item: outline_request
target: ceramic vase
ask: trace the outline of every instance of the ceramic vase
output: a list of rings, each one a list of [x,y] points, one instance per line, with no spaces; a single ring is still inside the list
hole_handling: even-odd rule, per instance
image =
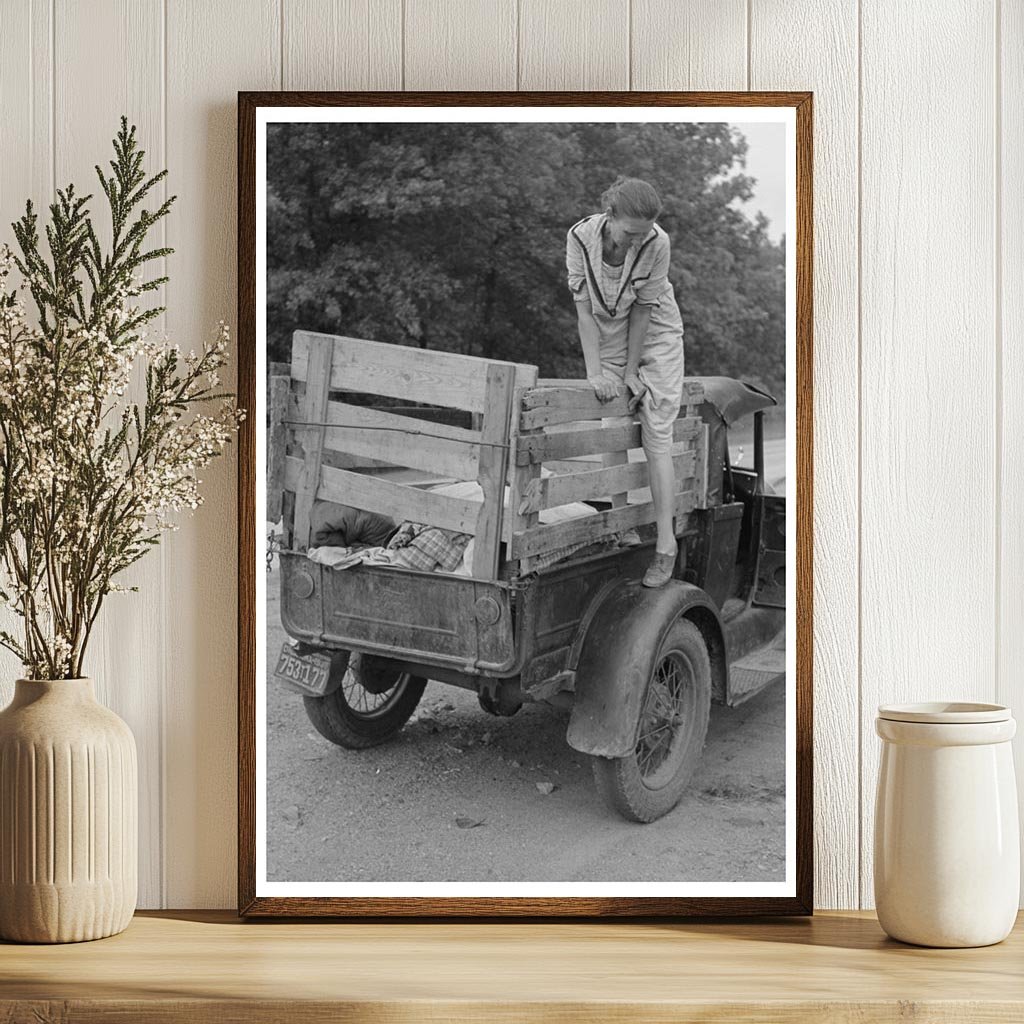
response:
[[[993,944],[1006,938],[1014,924],[1019,901],[1019,848],[1018,811],[1011,744],[1016,725],[1007,707],[963,702],[880,706],[875,728],[883,741],[876,807],[874,857],[874,892],[879,923],[892,938],[918,945],[936,947],[969,947]]]
[[[96,701],[91,679],[52,680],[17,680],[13,702],[0,713],[0,939],[51,944],[95,939],[121,932],[131,920],[137,897],[137,762],[134,738],[126,723]]]

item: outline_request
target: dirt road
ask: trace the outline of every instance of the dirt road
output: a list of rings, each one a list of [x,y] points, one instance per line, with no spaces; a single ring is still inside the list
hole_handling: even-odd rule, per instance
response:
[[[268,687],[267,873],[270,881],[782,881],[785,867],[785,693],[780,683],[735,710],[714,706],[704,759],[686,797],[670,815],[648,826],[625,822],[606,809],[595,792],[588,760],[565,744],[566,715],[545,706],[526,705],[515,717],[499,720],[482,712],[473,693],[431,682],[413,719],[391,743],[363,753],[343,750],[322,739],[307,720],[301,698],[270,681]],[[278,623],[276,571],[268,580],[269,661],[272,666],[285,635]]]

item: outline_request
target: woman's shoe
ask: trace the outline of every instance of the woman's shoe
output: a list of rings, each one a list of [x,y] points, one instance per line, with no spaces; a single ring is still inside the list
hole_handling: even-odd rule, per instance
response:
[[[636,547],[641,545],[642,541],[637,530],[634,527],[620,534],[618,538],[618,547]]]
[[[667,554],[655,551],[654,557],[642,579],[642,585],[651,588],[656,588],[665,585],[672,577],[673,569],[676,561],[677,553]]]

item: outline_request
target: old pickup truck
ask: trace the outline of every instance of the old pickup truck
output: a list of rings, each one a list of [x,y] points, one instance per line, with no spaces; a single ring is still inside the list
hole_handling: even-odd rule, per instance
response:
[[[646,589],[638,583],[653,546],[654,520],[637,424],[629,414],[627,394],[602,404],[585,381],[540,380],[533,366],[297,331],[287,375],[270,378],[267,521],[279,522],[281,619],[290,639],[277,659],[275,678],[302,695],[310,721],[324,737],[351,750],[373,747],[395,736],[411,716],[429,679],[475,691],[485,713],[508,717],[530,701],[569,709],[567,743],[591,758],[597,787],[609,806],[631,821],[652,822],[677,805],[702,755],[712,702],[736,705],[785,675],[785,497],[765,492],[763,416],[775,399],[749,384],[723,377],[688,378],[675,430],[676,530],[680,544],[675,576],[664,588]],[[316,501],[329,501],[473,537],[464,572],[429,572],[389,565],[359,564],[339,570],[309,558],[310,514]],[[728,429],[752,414],[754,467],[730,465]],[[587,514],[552,522],[549,511],[571,505]],[[622,534],[635,528],[642,544],[622,547]],[[472,488],[454,495],[441,484],[470,481]],[[632,453],[614,466],[604,455]]]

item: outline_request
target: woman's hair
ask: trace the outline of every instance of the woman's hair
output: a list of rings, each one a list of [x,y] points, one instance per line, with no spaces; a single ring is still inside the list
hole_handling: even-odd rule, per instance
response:
[[[610,209],[613,216],[633,217],[644,220],[654,220],[662,211],[662,202],[654,187],[644,180],[619,176],[613,184],[601,195],[602,208]]]

